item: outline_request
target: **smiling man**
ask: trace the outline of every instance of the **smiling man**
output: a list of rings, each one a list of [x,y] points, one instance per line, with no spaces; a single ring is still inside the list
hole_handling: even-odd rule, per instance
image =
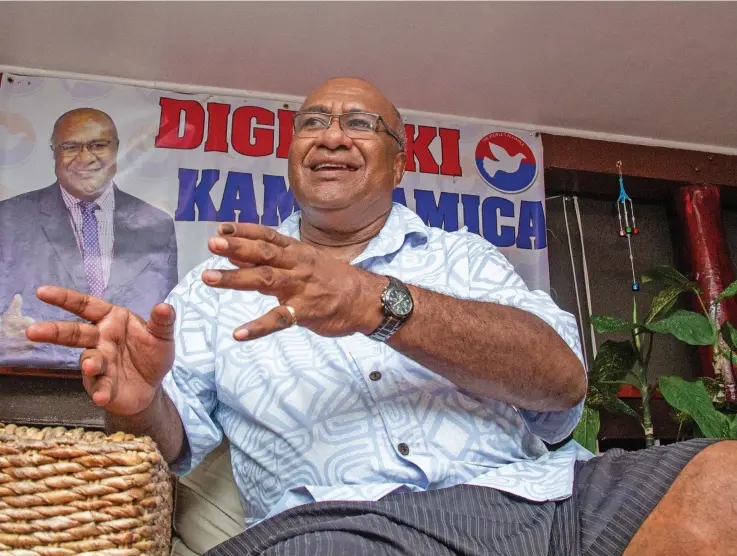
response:
[[[63,114],[54,125],[50,145],[53,154],[57,181],[49,187],[16,196],[0,203],[0,311],[4,312],[0,325],[0,363],[7,365],[75,367],[79,355],[66,348],[28,345],[23,329],[34,320],[55,320],[66,316],[63,311],[39,302],[34,290],[43,283],[73,288],[147,314],[156,303],[162,301],[177,283],[177,254],[173,220],[162,211],[120,190],[115,183],[119,142],[117,129],[108,114],[92,108],[79,108]]]
[[[586,384],[575,320],[542,292],[529,290],[500,253],[482,238],[464,230],[451,233],[429,227],[405,207],[392,203],[392,190],[401,182],[406,160],[401,119],[391,103],[369,82],[345,78],[331,80],[309,94],[297,116],[289,160],[289,181],[302,210],[285,221],[278,231],[254,224],[223,224],[208,245],[215,256],[190,273],[146,321],[125,308],[61,288],[40,288],[38,298],[88,319],[89,323],[38,323],[27,330],[29,340],[84,347],[81,362],[86,390],[107,412],[109,429],[152,436],[176,473],[188,473],[227,436],[249,529],[211,551],[223,555],[545,555],[622,554],[699,554],[714,539],[724,540],[725,554],[734,547],[736,483],[715,472],[720,465],[737,466],[735,444],[700,440],[628,454],[613,451],[594,459],[572,442],[550,452],[544,444],[565,441],[580,417]]]

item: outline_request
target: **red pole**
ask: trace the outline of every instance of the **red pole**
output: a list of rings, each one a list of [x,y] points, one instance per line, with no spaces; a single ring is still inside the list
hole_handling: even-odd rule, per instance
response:
[[[722,216],[719,190],[716,186],[706,185],[690,185],[678,188],[675,193],[675,206],[682,250],[682,261],[686,271],[691,279],[697,282],[702,292],[700,297],[707,309],[719,293],[735,280],[735,271],[726,240]],[[729,361],[721,357],[719,371],[723,376],[727,401],[737,401],[737,389],[735,385],[735,370]],[[716,311],[716,316],[720,325],[728,319],[732,324],[737,324],[737,298],[720,303]],[[713,348],[709,346],[699,348],[702,375],[714,377]],[[694,296],[693,303],[694,310],[702,311],[698,299]]]

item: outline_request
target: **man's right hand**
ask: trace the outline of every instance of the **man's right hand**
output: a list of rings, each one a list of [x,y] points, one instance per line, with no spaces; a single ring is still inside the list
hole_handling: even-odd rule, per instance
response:
[[[110,413],[123,416],[132,416],[148,408],[158,391],[165,376],[171,367],[174,359],[174,347],[173,334],[175,315],[174,308],[162,302],[153,308],[148,322],[126,309],[109,303],[99,298],[60,287],[46,286],[37,289],[37,296],[40,300],[68,311],[86,319],[90,323],[70,322],[43,322],[32,324],[26,331],[26,335],[31,341],[85,348],[80,358],[84,387],[95,403]]]

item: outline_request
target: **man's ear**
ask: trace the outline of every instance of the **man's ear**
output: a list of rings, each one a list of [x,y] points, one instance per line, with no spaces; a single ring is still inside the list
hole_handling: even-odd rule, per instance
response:
[[[402,180],[405,171],[407,156],[405,152],[400,152],[395,156],[393,169],[394,175],[394,188],[398,187]]]

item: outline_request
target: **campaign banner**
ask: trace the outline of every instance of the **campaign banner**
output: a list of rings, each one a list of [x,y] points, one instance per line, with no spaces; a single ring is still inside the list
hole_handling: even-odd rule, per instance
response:
[[[210,256],[206,243],[221,221],[253,222],[275,227],[299,209],[288,184],[287,157],[293,133],[293,116],[301,104],[256,96],[222,97],[205,94],[187,94],[108,83],[4,74],[0,88],[0,366],[76,369],[81,350],[30,343],[23,332],[31,322],[76,318],[36,299],[35,289],[43,284],[58,285],[97,295],[147,318],[153,305],[163,300],[180,278]],[[416,212],[427,224],[453,232],[464,226],[501,249],[531,289],[549,290],[545,216],[542,141],[537,133],[498,127],[461,118],[409,111],[403,113],[407,139],[407,170],[393,198]]]

